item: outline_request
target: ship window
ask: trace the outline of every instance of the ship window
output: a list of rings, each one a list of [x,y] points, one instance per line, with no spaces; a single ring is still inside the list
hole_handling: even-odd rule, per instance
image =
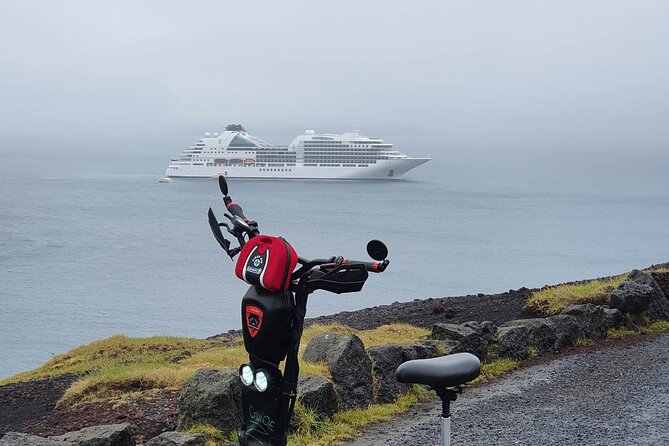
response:
[[[252,147],[256,147],[256,144],[253,143],[243,138],[238,135],[236,135],[230,144],[230,147],[241,147],[245,148]]]

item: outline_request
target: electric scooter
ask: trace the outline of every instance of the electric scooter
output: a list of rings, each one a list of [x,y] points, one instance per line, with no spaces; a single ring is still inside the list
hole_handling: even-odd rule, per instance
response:
[[[239,434],[239,445],[268,446],[286,446],[289,426],[294,411],[299,368],[298,353],[303,330],[308,296],[316,290],[323,290],[339,294],[361,291],[369,272],[382,273],[389,265],[387,246],[379,240],[369,241],[367,251],[374,262],[348,260],[342,257],[309,260],[298,256],[290,244],[284,238],[267,236],[260,233],[257,222],[248,219],[239,205],[233,202],[228,193],[228,186],[224,177],[219,175],[219,185],[228,213],[224,216],[230,221],[219,223],[210,207],[208,213],[209,224],[215,239],[232,260],[239,254],[234,273],[251,285],[241,301],[242,330],[245,348],[249,356],[249,362],[240,366],[239,375],[242,385],[243,422]],[[239,246],[233,247],[223,234],[222,227],[237,240]],[[285,360],[283,373],[278,365]]]

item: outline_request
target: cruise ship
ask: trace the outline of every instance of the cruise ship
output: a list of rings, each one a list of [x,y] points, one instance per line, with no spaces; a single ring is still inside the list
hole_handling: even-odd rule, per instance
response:
[[[396,179],[408,171],[430,160],[430,158],[413,158],[393,149],[393,145],[378,138],[365,137],[357,130],[342,134],[318,134],[312,129],[298,136],[287,146],[275,146],[251,135],[239,124],[228,125],[223,133],[205,133],[203,137],[183,151],[177,159],[172,159],[166,171],[167,177],[215,177],[223,175],[229,178],[346,179]]]

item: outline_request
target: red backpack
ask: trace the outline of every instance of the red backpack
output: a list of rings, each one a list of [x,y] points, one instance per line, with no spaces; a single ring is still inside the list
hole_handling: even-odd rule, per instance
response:
[[[270,291],[286,290],[290,286],[291,275],[297,264],[298,257],[296,252],[290,244],[283,238],[264,235],[259,235],[252,238],[243,246],[235,267],[235,273],[239,278],[252,285],[259,286]]]

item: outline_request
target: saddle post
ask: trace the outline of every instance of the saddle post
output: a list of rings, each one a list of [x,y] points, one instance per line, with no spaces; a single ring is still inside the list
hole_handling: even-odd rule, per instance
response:
[[[451,428],[451,422],[450,403],[457,399],[457,394],[462,392],[460,387],[455,389],[443,387],[431,387],[431,389],[435,391],[442,401],[442,405],[441,424],[442,428],[441,433],[441,442],[442,446],[450,446]]]

